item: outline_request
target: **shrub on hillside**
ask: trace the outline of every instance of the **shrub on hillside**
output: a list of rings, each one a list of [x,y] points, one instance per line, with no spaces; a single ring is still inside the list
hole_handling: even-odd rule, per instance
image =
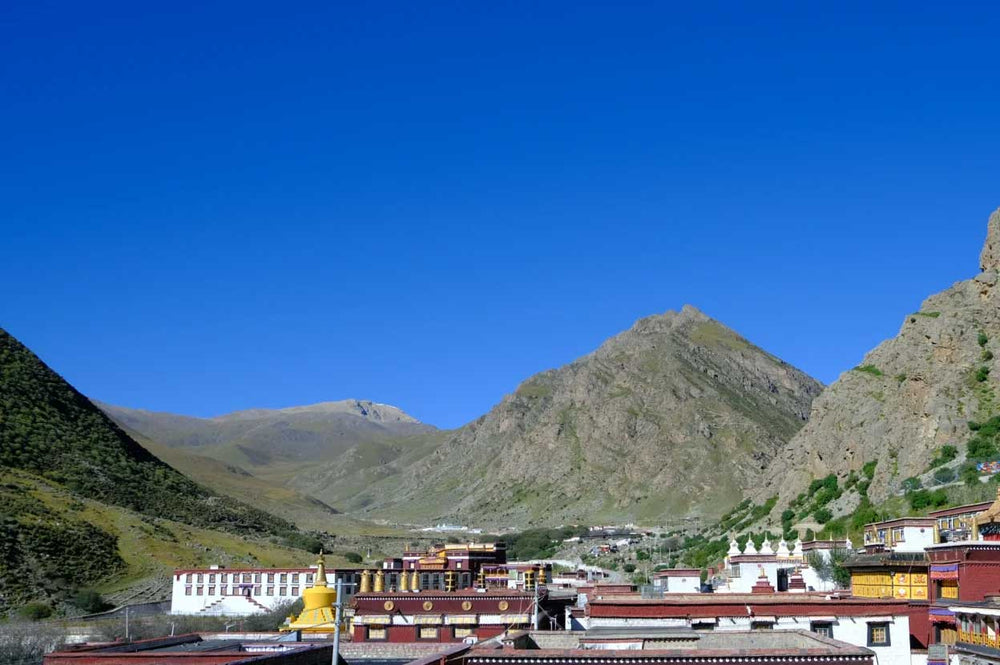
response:
[[[50,617],[54,611],[49,605],[42,602],[30,602],[17,610],[17,614],[22,618],[32,621],[38,621]]]
[[[940,448],[930,463],[930,468],[935,468],[943,465],[955,459],[958,454],[958,449],[952,445],[945,445]]]
[[[935,481],[939,484],[949,483],[955,480],[956,476],[956,473],[954,469],[946,467],[936,469],[933,475]]]
[[[909,503],[913,510],[922,510],[929,507],[940,507],[946,505],[948,502],[947,494],[944,489],[939,489],[932,492],[925,490],[920,490],[908,494]]]

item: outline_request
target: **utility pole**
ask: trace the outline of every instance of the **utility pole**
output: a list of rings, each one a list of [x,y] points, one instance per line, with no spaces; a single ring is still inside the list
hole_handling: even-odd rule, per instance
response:
[[[537,579],[536,579],[534,587],[533,613],[532,616],[532,624],[535,631],[539,630],[539,585]]]
[[[342,617],[343,603],[342,591],[343,587],[342,578],[336,578],[336,600],[334,604],[335,614],[335,627],[332,660],[332,665],[339,665],[339,657],[340,635]]]
[[[126,642],[130,642],[129,619],[129,608],[126,604],[125,611],[125,638]]]

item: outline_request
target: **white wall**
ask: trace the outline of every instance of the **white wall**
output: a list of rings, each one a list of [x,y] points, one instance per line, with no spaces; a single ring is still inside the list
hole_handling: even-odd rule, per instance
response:
[[[933,527],[924,527],[908,526],[903,528],[904,541],[896,543],[892,551],[899,552],[923,552],[927,546],[934,545],[934,531]]]
[[[727,575],[724,583],[716,588],[716,593],[751,593],[753,587],[759,577],[760,568],[762,567],[773,589],[778,590],[778,569],[787,569],[790,577],[795,566],[785,562],[774,561],[761,563],[745,563],[740,565],[740,577],[733,577],[727,574],[732,570],[731,566],[726,569]],[[798,567],[806,585],[817,591],[832,591],[834,587],[833,581],[825,582],[819,579],[814,569],[806,565]]]
[[[203,582],[199,584],[195,572],[192,583],[186,582],[186,573],[172,575],[171,614],[189,615],[194,614],[217,614],[229,616],[243,616],[264,613],[281,604],[297,600],[308,586],[304,573],[299,575],[299,580],[297,584],[288,583],[260,584],[261,594],[251,596],[252,601],[241,595],[219,595],[221,584],[209,585],[208,574],[255,572],[268,573],[266,569],[249,570],[219,569],[204,572]],[[335,572],[327,572],[328,584],[333,585]],[[208,595],[208,589],[211,585],[215,587],[215,595]],[[197,595],[197,586],[203,586],[203,595]],[[267,596],[267,587],[273,587],[273,595]],[[279,595],[282,586],[286,587],[286,595]],[[186,589],[191,586],[191,594],[187,596]]]
[[[700,575],[695,576],[673,577],[662,577],[654,578],[653,585],[656,588],[667,593],[695,593],[700,592]]]

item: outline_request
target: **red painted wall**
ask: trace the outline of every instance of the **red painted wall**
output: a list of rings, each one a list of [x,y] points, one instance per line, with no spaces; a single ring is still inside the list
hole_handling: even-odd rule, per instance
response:
[[[454,637],[451,625],[439,626],[438,636],[437,640],[418,639],[418,626],[401,625],[389,626],[387,640],[367,640],[365,628],[361,626],[355,626],[353,634],[353,641],[359,643],[368,642],[377,643],[381,642],[400,643],[461,643],[463,639]],[[503,633],[506,627],[501,625],[489,625],[473,627],[473,633],[481,640],[489,639]],[[515,629],[523,629],[527,627],[522,626]]]
[[[923,649],[930,645],[932,630],[929,614],[929,603],[923,602],[911,602],[908,610],[911,641],[911,647]]]

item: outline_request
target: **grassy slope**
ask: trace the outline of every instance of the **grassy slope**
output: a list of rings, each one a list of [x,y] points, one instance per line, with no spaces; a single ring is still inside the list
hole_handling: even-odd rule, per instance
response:
[[[5,605],[15,606],[35,597],[59,602],[78,588],[94,587],[108,594],[131,588],[138,582],[156,577],[161,583],[174,568],[213,564],[238,565],[295,566],[311,564],[313,554],[282,546],[270,538],[241,536],[142,515],[130,510],[79,497],[59,485],[23,471],[5,469],[0,472],[0,504],[18,508],[16,515],[5,517],[5,526],[23,526],[34,523],[61,529],[44,548],[33,542],[22,561],[7,556],[0,564],[0,578],[11,585]],[[85,528],[89,541],[110,539],[112,550],[108,552],[82,548],[73,536],[80,536]],[[345,565],[346,561],[335,556],[328,559],[335,565]],[[14,506],[3,500],[16,496],[20,502]],[[24,498],[33,507],[25,510]],[[169,587],[161,584],[162,594]]]
[[[334,509],[321,501],[296,490],[254,475],[239,467],[197,454],[189,450],[166,447],[136,434],[137,439],[148,449],[192,479],[223,494],[253,505],[292,522],[301,528],[335,534],[339,538],[346,536],[406,536],[406,531],[353,518],[339,513]]]
[[[86,398],[12,336],[0,329],[0,466],[26,471],[62,485],[80,496],[125,508],[194,525],[242,533],[280,533],[294,529],[290,523],[251,506],[220,496],[200,486],[158,459],[129,436]]]

